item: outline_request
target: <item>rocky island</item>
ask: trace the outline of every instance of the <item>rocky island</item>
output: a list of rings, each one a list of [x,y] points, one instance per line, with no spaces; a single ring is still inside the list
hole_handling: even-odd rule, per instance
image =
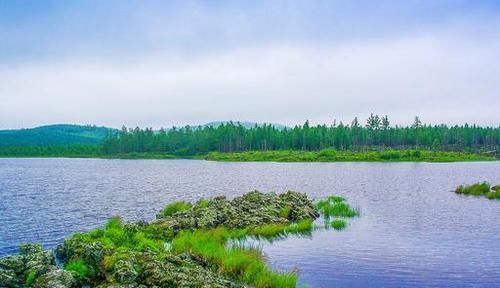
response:
[[[152,222],[125,223],[118,217],[111,218],[104,227],[72,235],[54,250],[43,251],[41,245],[26,244],[21,247],[18,255],[0,258],[0,286],[5,287],[219,287],[297,287],[297,272],[279,273],[267,266],[263,253],[259,248],[247,244],[245,239],[278,240],[292,234],[308,235],[315,229],[330,227],[341,229],[346,226],[345,218],[356,216],[360,213],[348,205],[343,198],[334,196],[315,203],[303,193],[289,191],[282,194],[253,191],[231,200],[221,197],[200,200],[194,203],[176,202],[165,207]],[[323,214],[325,227],[315,227],[313,221]]]

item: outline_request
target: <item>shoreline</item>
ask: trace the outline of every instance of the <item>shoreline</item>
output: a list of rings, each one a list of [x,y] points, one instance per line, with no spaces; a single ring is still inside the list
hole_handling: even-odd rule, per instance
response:
[[[348,162],[379,162],[383,163],[402,162],[447,163],[462,162],[491,162],[500,161],[497,157],[465,152],[452,152],[421,150],[394,150],[358,152],[346,151],[337,151],[330,149],[325,149],[318,151],[284,150],[258,151],[232,152],[220,153],[222,152],[210,152],[205,154],[193,155],[180,155],[156,153],[133,153],[101,155],[31,155],[0,155],[0,159],[55,158],[82,159],[111,159],[134,160],[200,160],[220,162],[265,162],[288,163],[325,163]]]

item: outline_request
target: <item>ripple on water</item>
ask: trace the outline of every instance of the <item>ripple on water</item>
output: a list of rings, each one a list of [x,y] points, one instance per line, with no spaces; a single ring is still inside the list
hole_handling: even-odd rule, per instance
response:
[[[145,160],[53,159],[0,159],[0,256],[15,253],[22,242],[42,242],[46,248],[55,247],[65,236],[77,231],[85,231],[103,224],[111,216],[120,215],[129,220],[150,220],[158,210],[170,201],[191,200],[224,194],[230,198],[252,190],[283,192],[287,190],[305,191],[313,198],[319,199],[331,194],[340,194],[361,210],[362,216],[352,220],[345,231],[316,231],[310,239],[293,237],[262,246],[269,262],[276,269],[286,272],[298,267],[301,282],[318,287],[497,287],[500,282],[500,248],[500,225],[496,224],[500,210],[500,201],[458,196],[450,192],[457,184],[481,181],[500,183],[500,162],[476,163],[227,163],[186,160],[149,161]]]

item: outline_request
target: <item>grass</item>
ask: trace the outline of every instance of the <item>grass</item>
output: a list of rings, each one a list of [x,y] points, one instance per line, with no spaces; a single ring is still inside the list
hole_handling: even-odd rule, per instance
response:
[[[346,203],[344,198],[337,196],[329,196],[326,200],[322,200],[317,203],[316,207],[325,218],[334,217],[354,217],[359,215],[359,211],[353,208],[347,203]]]
[[[135,251],[150,251],[157,252],[163,250],[163,242],[159,240],[153,239],[143,231],[139,231],[127,230],[124,226],[120,218],[116,217],[112,217],[107,223],[104,229],[98,228],[85,233],[75,234],[74,236],[76,240],[82,241],[88,243],[100,243],[105,248],[109,250],[123,248]]]
[[[290,215],[291,209],[290,207],[284,207],[280,209],[279,216],[283,218],[288,219],[289,215]]]
[[[256,237],[257,238],[263,238],[268,240],[272,240],[278,238],[283,238],[291,234],[298,235],[309,235],[312,231],[314,227],[313,225],[313,221],[309,219],[305,219],[295,223],[287,224],[279,223],[275,223],[267,224],[250,229],[247,233],[247,235]]]
[[[460,194],[476,196],[483,196],[489,199],[500,199],[500,185],[498,185],[491,187],[491,185],[487,182],[483,182],[479,183],[475,183],[470,185],[460,185],[455,189],[455,193]]]
[[[221,227],[210,230],[182,231],[172,242],[172,251],[179,253],[189,252],[203,258],[208,262],[214,264],[218,272],[240,281],[258,288],[277,287],[296,287],[297,281],[297,275],[294,273],[277,273],[273,271],[266,265],[261,251],[252,247],[243,247],[239,245],[227,246],[228,240],[234,237],[239,237],[245,232],[239,231],[231,231]],[[276,232],[282,227],[274,226],[268,226],[262,233]]]
[[[33,284],[37,277],[37,273],[35,271],[31,270],[29,270],[26,275],[25,286],[28,287],[32,285]]]
[[[170,204],[165,207],[165,208],[161,210],[160,215],[165,216],[171,216],[176,213],[188,210],[193,206],[190,203],[182,201],[178,201]],[[207,201],[206,203],[204,202],[202,203],[200,200],[200,204],[202,204],[207,205],[204,207],[208,206],[208,201],[209,200],[204,200]]]
[[[477,183],[470,185],[461,185],[456,188],[455,192],[459,194],[476,195],[476,196],[485,194],[489,192],[490,192],[491,188],[490,184],[486,182],[481,182],[483,183]]]
[[[293,162],[355,162],[359,161],[366,162],[445,162],[470,161],[494,161],[499,159],[494,157],[463,152],[451,152],[423,150],[399,150],[389,149],[381,151],[376,150],[370,151],[357,152],[348,150],[342,151],[336,151],[330,148],[328,148],[318,151],[285,150],[263,151],[252,151],[232,153],[226,153],[214,152],[210,153],[205,156],[205,160],[224,161],[238,161],[242,162],[253,161]]]
[[[500,185],[498,185],[491,187],[491,185],[487,182],[479,182],[481,183],[476,183],[469,185],[460,185],[455,189],[455,193],[460,194],[476,196],[483,196],[489,199],[500,199]]]
[[[333,219],[330,224],[332,228],[334,228],[336,230],[342,230],[346,228],[347,224],[345,220],[341,219]]]
[[[82,260],[78,259],[79,260],[72,260],[67,263],[64,267],[65,270],[70,271],[76,272],[76,274],[79,279],[83,279],[87,278],[90,274],[90,270],[89,268]]]

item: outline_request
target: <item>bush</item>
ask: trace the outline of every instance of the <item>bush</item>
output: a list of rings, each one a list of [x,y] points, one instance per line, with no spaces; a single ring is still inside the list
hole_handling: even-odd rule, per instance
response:
[[[318,152],[318,157],[323,158],[334,159],[337,155],[337,153],[334,149],[330,148],[326,148]]]

